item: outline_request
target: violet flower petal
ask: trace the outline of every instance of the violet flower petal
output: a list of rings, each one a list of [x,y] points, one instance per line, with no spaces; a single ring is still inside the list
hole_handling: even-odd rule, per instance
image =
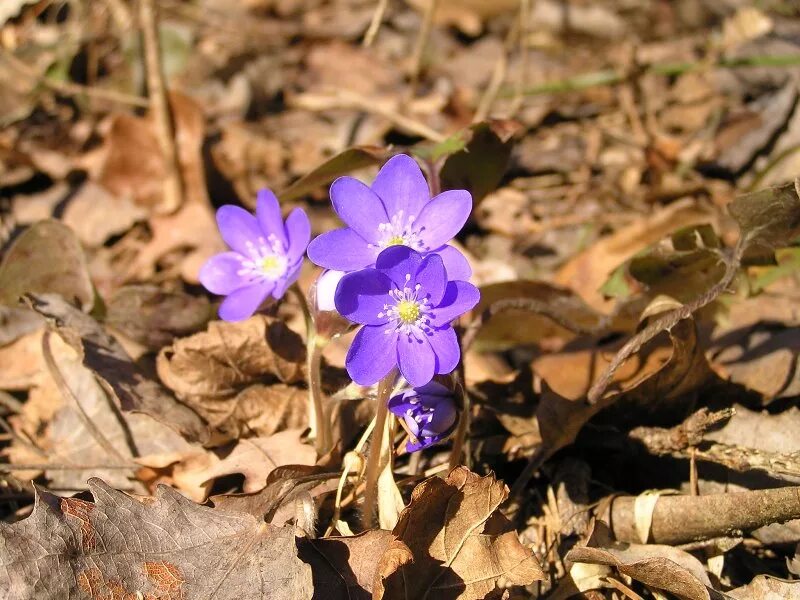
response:
[[[351,345],[346,358],[345,365],[348,373],[353,381],[360,385],[373,385],[386,376],[397,363],[397,354],[396,350],[397,334],[393,332],[389,334],[385,334],[385,328],[381,326],[367,326],[361,328],[357,333]]]
[[[346,274],[339,282],[334,298],[336,309],[340,314],[351,321],[368,325],[382,325],[388,323],[388,316],[384,307],[388,303],[393,302],[388,293],[392,288],[392,282],[384,273],[372,268],[368,268]]]
[[[401,246],[391,246],[383,250],[378,256],[375,262],[375,268],[385,273],[394,283],[400,290],[407,286],[413,286],[415,283],[415,277],[418,269],[423,259],[421,254],[406,246]],[[406,279],[406,275],[411,275],[410,279]]]
[[[258,238],[264,235],[255,217],[243,208],[232,205],[224,205],[217,210],[216,219],[221,236],[227,245],[232,249],[246,256],[250,255],[247,243],[257,244]]]
[[[413,277],[414,281],[414,285],[421,285],[420,293],[428,296],[429,301],[432,306],[438,305],[441,301],[444,294],[448,278],[444,266],[442,259],[438,254],[428,254],[422,261]]]
[[[199,281],[206,289],[215,294],[226,295],[248,284],[248,280],[237,273],[242,269],[241,255],[236,252],[225,252],[211,257],[201,268],[199,274]]]
[[[286,220],[285,227],[281,227],[285,232],[288,239],[287,248],[287,257],[290,263],[292,263],[302,258],[310,240],[311,228],[310,222],[307,215],[302,209],[296,208],[289,215]]]
[[[401,210],[406,217],[410,215],[417,216],[430,198],[430,191],[421,169],[414,159],[409,156],[400,154],[393,157],[382,166],[370,188],[381,198],[389,219]]]
[[[343,271],[354,271],[374,264],[379,250],[369,246],[367,242],[353,230],[348,228],[342,228],[321,234],[310,242],[307,251],[308,257],[314,263],[327,269]]]
[[[466,257],[456,248],[450,245],[446,245],[434,251],[442,258],[447,274],[448,280],[457,280],[468,281],[472,274],[472,269]]]
[[[256,213],[256,217],[262,231],[262,235],[266,240],[270,235],[274,235],[277,239],[285,248],[288,244],[281,212],[279,202],[274,193],[268,189],[262,189],[257,192]]]
[[[271,281],[260,281],[260,282],[241,288],[229,294],[222,302],[219,309],[219,316],[226,321],[239,321],[244,320],[252,316],[273,289],[275,284]]]
[[[340,218],[355,232],[368,242],[375,243],[379,241],[380,234],[379,225],[390,222],[381,200],[365,183],[351,177],[340,177],[331,185],[330,194],[333,206]]]
[[[464,281],[450,281],[447,285],[444,296],[441,303],[432,310],[431,325],[434,327],[443,327],[447,325],[457,317],[467,312],[476,306],[480,299],[480,291],[473,285]]]
[[[472,201],[470,193],[465,190],[449,190],[438,195],[425,205],[415,221],[415,228],[421,228],[420,236],[430,251],[446,244],[457,235],[467,221],[472,208]]]
[[[445,374],[450,373],[457,367],[460,357],[460,349],[455,331],[450,325],[445,328],[434,330],[433,334],[428,337],[429,342],[436,357],[436,374]]]
[[[397,358],[402,376],[413,386],[420,386],[430,382],[434,374],[436,359],[427,337],[423,333],[418,337],[407,335],[399,335],[397,343]]]

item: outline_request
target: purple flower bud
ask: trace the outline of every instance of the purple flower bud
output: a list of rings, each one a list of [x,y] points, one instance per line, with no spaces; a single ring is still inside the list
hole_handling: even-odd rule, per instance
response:
[[[232,250],[212,257],[200,268],[199,281],[212,293],[226,296],[219,309],[219,316],[225,321],[238,321],[251,317],[269,295],[280,300],[289,286],[297,280],[310,236],[310,222],[302,208],[291,211],[284,224],[277,197],[269,189],[258,192],[255,216],[238,206],[225,205],[218,210],[216,216],[218,227],[224,241]]]
[[[316,328],[317,335],[323,338],[331,339],[346,332],[353,326],[351,322],[340,315],[336,310],[334,299],[339,282],[345,276],[345,272],[328,270],[322,273],[312,285],[309,291],[309,303],[312,309],[312,314]]]
[[[414,452],[428,447],[446,438],[454,430],[457,420],[457,412],[452,393],[444,386],[436,382],[432,381],[425,385],[413,389],[391,398],[388,403],[389,410],[396,416],[404,421],[406,428],[413,436],[406,445],[407,452]]]
[[[405,379],[416,388],[430,382],[435,374],[446,374],[454,370],[460,359],[460,348],[451,321],[475,307],[481,295],[476,287],[465,281],[451,281],[439,254],[423,255],[405,246],[395,246],[386,249],[377,257],[376,266],[347,274],[339,282],[335,296],[336,308],[341,315],[354,322],[364,325],[356,335],[346,357],[346,368],[352,379],[360,385],[373,385],[397,366]]]
[[[467,190],[448,190],[431,199],[429,187],[419,166],[410,156],[400,154],[390,159],[380,170],[370,187],[352,177],[340,177],[331,185],[330,194],[334,209],[347,227],[324,233],[313,240],[308,249],[310,261],[326,269],[349,272],[375,265],[378,255],[385,249],[392,246],[406,246],[424,255],[435,253],[441,256],[450,279],[466,281],[471,275],[471,268],[462,253],[448,244],[463,227],[471,212],[472,198]]]

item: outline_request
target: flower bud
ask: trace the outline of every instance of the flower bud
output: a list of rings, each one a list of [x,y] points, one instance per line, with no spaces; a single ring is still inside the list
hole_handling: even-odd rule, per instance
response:
[[[348,331],[354,325],[336,311],[334,301],[335,293],[339,282],[346,273],[342,271],[326,270],[316,280],[309,291],[309,303],[312,309],[312,313],[318,336],[325,339],[331,339]]]
[[[406,448],[408,452],[414,452],[428,447],[448,437],[455,428],[457,421],[457,411],[452,392],[442,384],[432,381],[428,384],[404,392],[391,398],[388,403],[389,410],[396,416],[404,421],[406,428],[413,437],[407,444]]]

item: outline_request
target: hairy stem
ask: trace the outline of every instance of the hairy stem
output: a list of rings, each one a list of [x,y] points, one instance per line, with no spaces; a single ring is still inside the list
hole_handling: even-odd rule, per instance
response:
[[[396,372],[394,369],[380,381],[378,387],[375,423],[366,466],[366,476],[363,511],[362,516],[362,526],[364,530],[372,528],[376,505],[377,482],[380,471],[381,449],[388,411],[388,400],[396,378]]]

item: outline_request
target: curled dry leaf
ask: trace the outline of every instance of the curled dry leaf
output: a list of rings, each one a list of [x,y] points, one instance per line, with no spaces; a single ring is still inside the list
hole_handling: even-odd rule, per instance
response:
[[[302,382],[304,375],[305,348],[301,338],[278,319],[258,315],[242,322],[233,323],[212,321],[206,331],[179,340],[162,350],[158,357],[157,366],[160,378],[185,403],[193,408],[214,427],[236,438],[246,431],[254,431],[263,436],[273,433],[279,429],[305,426],[306,391],[290,384]]]
[[[376,582],[374,598],[439,598],[480,599],[492,592],[501,578],[515,585],[528,585],[545,577],[532,553],[521,544],[512,525],[497,509],[508,496],[508,488],[492,475],[481,477],[462,467],[456,467],[445,480],[432,478],[415,487],[410,504],[402,513],[394,530],[395,544],[382,558],[378,566],[380,582]]]
[[[565,561],[613,566],[622,574],[642,582],[646,585],[670,592],[684,600],[715,600],[723,597],[711,589],[711,583],[700,561],[686,552],[670,546],[633,544],[617,542],[613,540],[607,526],[602,522],[597,522],[585,547],[573,548],[566,556]]]
[[[312,593],[311,568],[297,557],[294,529],[274,527],[250,515],[225,511],[197,505],[166,486],[158,486],[155,498],[134,498],[111,488],[98,479],[91,479],[88,484],[95,502],[69,498],[62,498],[37,490],[33,514],[16,524],[0,523],[0,562],[7,578],[9,599],[37,598],[57,600],[82,597],[107,598],[183,598],[187,600],[212,597],[219,600],[247,598],[281,599],[310,598]]]
[[[96,375],[106,390],[110,392],[124,412],[142,412],[173,428],[189,440],[204,442],[209,438],[208,428],[196,412],[178,402],[160,383],[147,378],[130,359],[120,344],[103,329],[94,319],[72,307],[59,296],[51,294],[31,295],[26,296],[30,307],[49,321],[51,327],[80,355],[83,364]]]
[[[749,584],[727,592],[728,596],[737,600],[800,600],[800,582],[796,581],[787,581],[763,575],[757,575]]]
[[[33,225],[19,236],[6,253],[0,268],[0,304],[15,307],[25,293],[45,293],[58,294],[85,310],[90,310],[94,302],[94,291],[87,268],[86,259],[77,237],[66,225],[54,220],[44,220]]]
[[[229,454],[222,460],[206,471],[207,481],[235,473],[243,474],[245,478],[243,489],[245,493],[255,492],[265,487],[268,475],[277,467],[290,464],[299,465],[314,465],[317,457],[314,447],[301,441],[302,429],[291,429],[276,433],[268,437],[250,438],[239,440]]]

